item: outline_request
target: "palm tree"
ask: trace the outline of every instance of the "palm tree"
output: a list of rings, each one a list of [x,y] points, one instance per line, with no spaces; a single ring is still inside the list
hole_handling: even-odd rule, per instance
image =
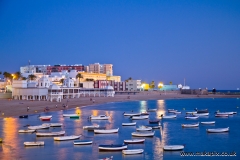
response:
[[[18,79],[22,78],[22,76],[20,72],[16,72],[14,75],[14,79],[18,80]]]
[[[10,73],[6,72],[4,72],[3,75],[5,79],[10,79],[10,81],[13,77]]]
[[[79,73],[75,76],[77,77],[75,78],[79,80],[79,85],[80,87],[80,79],[84,77],[81,75],[83,74]]]
[[[155,88],[155,82],[153,80],[150,85],[150,88],[153,89]]]
[[[170,81],[169,84],[172,85],[172,81]]]
[[[32,74],[28,76],[28,79],[31,80],[35,80],[37,77],[34,75]]]

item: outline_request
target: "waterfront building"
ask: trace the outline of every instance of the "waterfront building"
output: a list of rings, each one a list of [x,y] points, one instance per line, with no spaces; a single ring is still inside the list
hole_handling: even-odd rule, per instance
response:
[[[96,63],[92,64],[89,64],[89,72],[96,73],[100,73],[107,74],[107,76],[112,76],[113,74],[113,65],[111,64],[103,64]]]
[[[141,91],[141,87],[142,89],[141,84],[141,80],[126,80],[126,90],[129,91]]]

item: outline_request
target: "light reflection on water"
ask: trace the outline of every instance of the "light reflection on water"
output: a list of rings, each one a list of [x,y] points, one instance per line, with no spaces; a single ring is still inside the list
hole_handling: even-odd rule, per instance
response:
[[[57,127],[39,131],[44,132],[65,130],[68,135],[82,135],[80,139],[85,140],[93,140],[93,144],[81,146],[79,145],[73,145],[73,141],[58,142],[53,140],[53,137],[36,137],[35,133],[31,134],[18,134],[18,129],[26,129],[25,124],[38,125],[45,123],[39,120],[38,115],[32,115],[27,119],[9,118],[0,121],[0,135],[3,139],[4,143],[0,145],[1,159],[15,159],[19,158],[26,159],[62,159],[95,159],[113,156],[114,160],[119,159],[129,160],[138,159],[192,159],[192,157],[183,157],[179,156],[179,152],[167,152],[162,150],[164,145],[182,144],[186,145],[184,151],[210,151],[214,150],[225,151],[235,151],[240,155],[239,143],[240,145],[240,130],[235,126],[239,125],[240,117],[238,114],[227,118],[218,118],[214,117],[215,110],[228,111],[238,111],[236,107],[240,105],[240,101],[236,101],[233,99],[205,99],[193,99],[189,100],[166,100],[131,102],[121,103],[113,103],[102,105],[82,108],[78,108],[56,112],[42,113],[42,115],[53,115],[51,122],[56,122],[63,123],[63,127]],[[155,130],[155,136],[152,138],[146,138],[145,143],[141,144],[128,145],[128,149],[145,149],[144,154],[127,156],[119,152],[103,152],[98,150],[98,144],[122,144],[124,139],[135,139],[138,137],[132,137],[131,133],[136,131],[136,127],[148,124],[148,120],[136,120],[137,126],[121,126],[122,122],[131,122],[133,121],[121,113],[133,110],[136,112],[146,111],[147,108],[158,108],[157,112],[150,112],[150,119],[159,119],[161,114],[167,114],[167,108],[176,109],[184,113],[178,114],[176,119],[165,119],[161,120],[162,128]],[[83,125],[97,125],[104,126],[109,129],[119,128],[119,133],[111,134],[96,134],[92,131],[83,130]],[[201,117],[197,120],[186,120],[184,111],[192,111],[196,107],[200,109],[208,108],[210,112],[210,116]],[[216,125],[200,125],[195,128],[182,128],[180,124],[194,123],[204,121],[212,121],[216,121]],[[230,133],[215,134],[207,133],[205,129],[212,128],[220,128],[223,127],[230,127]],[[37,147],[24,147],[22,142],[29,141],[37,141],[45,141],[45,146]],[[89,120],[88,116],[92,115],[96,116],[101,114],[110,116],[110,120]],[[72,119],[62,116],[63,113],[71,113],[80,114],[80,119]],[[211,160],[219,158],[211,157]],[[231,159],[237,159],[237,157],[231,157]],[[228,108],[223,108],[228,105]],[[208,159],[206,156],[204,159]]]

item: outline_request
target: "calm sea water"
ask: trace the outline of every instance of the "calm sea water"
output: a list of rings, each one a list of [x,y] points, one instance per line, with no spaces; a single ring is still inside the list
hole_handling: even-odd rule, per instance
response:
[[[240,121],[239,111],[240,103],[240,99],[233,98],[229,99],[210,99],[185,99],[163,100],[139,101],[116,103],[111,103],[95,106],[56,112],[50,112],[42,115],[53,115],[51,122],[55,122],[64,123],[63,127],[50,128],[44,131],[56,131],[65,130],[68,135],[77,135],[82,134],[81,139],[93,140],[95,144],[82,146],[78,145],[73,146],[73,141],[55,142],[52,137],[36,137],[35,133],[31,134],[19,134],[18,129],[25,129],[27,124],[34,125],[39,125],[43,123],[38,119],[38,115],[31,115],[28,119],[10,118],[0,119],[0,136],[4,141],[0,146],[0,159],[23,159],[29,160],[56,159],[60,160],[71,159],[94,159],[92,160],[113,156],[115,160],[122,159],[126,160],[147,159],[162,159],[166,160],[185,159],[231,159],[240,160],[240,131],[239,127]],[[148,108],[158,108],[157,112],[150,112],[150,119],[158,119],[161,114],[167,114],[167,109],[175,109],[183,112],[174,119],[162,120],[161,123],[164,126],[160,129],[155,130],[155,136],[152,138],[146,138],[145,144],[134,144],[128,145],[128,149],[144,149],[144,154],[136,155],[130,155],[126,156],[119,152],[103,152],[98,150],[98,144],[122,144],[124,139],[132,139],[131,133],[135,131],[138,126],[148,124],[148,120],[137,120],[137,126],[131,126],[128,127],[120,125],[124,122],[130,122],[129,117],[123,116],[123,112],[137,112],[144,111]],[[179,151],[170,152],[168,151],[163,151],[162,146],[180,144],[184,144],[186,148],[182,151],[189,152],[211,152],[215,151],[220,152],[236,152],[237,157],[185,157],[181,156]],[[85,125],[92,125],[97,124],[111,128],[119,128],[119,133],[115,134],[97,134],[81,129]],[[192,111],[196,108],[201,109],[209,108],[210,115],[206,117],[202,117],[197,120],[186,120],[184,117],[186,111]],[[200,122],[202,121],[216,121],[216,125],[201,125],[197,128],[182,128],[181,124]],[[218,110],[223,111],[236,111],[238,114],[225,118],[214,118],[214,112]],[[207,134],[206,129],[211,128],[221,128],[223,127],[230,127],[230,133]],[[90,115],[98,115],[105,114],[112,116],[110,120],[101,120],[89,121],[87,117]],[[23,143],[26,141],[44,141],[46,146],[36,147],[24,147]],[[80,119],[63,118],[62,113],[80,113]]]

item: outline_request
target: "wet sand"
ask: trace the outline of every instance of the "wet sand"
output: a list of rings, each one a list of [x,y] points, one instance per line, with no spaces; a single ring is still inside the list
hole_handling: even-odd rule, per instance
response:
[[[44,112],[45,107],[47,107],[51,110],[48,111],[59,111],[65,109],[69,109],[78,107],[80,108],[86,106],[96,105],[101,104],[112,102],[134,101],[147,100],[153,100],[174,99],[199,98],[240,98],[240,95],[211,95],[213,94],[205,95],[191,95],[175,93],[166,93],[166,95],[163,91],[162,93],[158,92],[143,92],[133,95],[124,94],[122,95],[115,95],[115,97],[83,97],[72,99],[63,99],[62,102],[37,101],[18,100],[14,100],[0,99],[0,118],[10,117],[22,115],[33,114],[38,114],[42,112]],[[63,107],[63,103],[69,107],[65,108]],[[29,111],[27,111],[27,107],[29,107]]]

